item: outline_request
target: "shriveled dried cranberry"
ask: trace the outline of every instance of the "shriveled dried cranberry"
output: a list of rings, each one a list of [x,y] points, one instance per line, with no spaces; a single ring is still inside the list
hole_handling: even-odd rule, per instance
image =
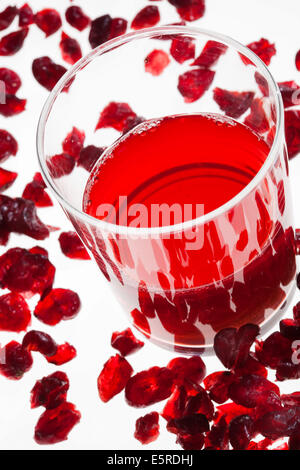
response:
[[[48,37],[53,34],[61,28],[62,24],[61,18],[59,12],[54,9],[47,9],[49,8],[42,10],[35,15],[34,20],[36,25],[45,33],[46,37]]]
[[[246,112],[249,107],[250,107],[254,97],[254,93],[249,91],[250,92],[238,92],[230,91],[219,88],[214,88],[214,99],[225,114],[233,118],[238,118]]]
[[[288,154],[290,159],[296,156],[300,151],[300,111],[296,110],[289,110],[285,112],[285,134],[288,152]]]
[[[127,403],[131,406],[138,407],[145,407],[166,399],[171,395],[173,384],[173,373],[167,368],[153,367],[148,370],[140,372],[129,379],[125,389],[125,395]]]
[[[285,406],[289,406],[293,407],[296,406],[300,406],[300,392],[293,392],[295,393],[285,394],[281,395],[281,400],[284,405]]]
[[[62,32],[60,44],[60,47],[62,55],[63,60],[67,62],[72,65],[76,63],[82,56],[82,53],[80,45],[76,39],[72,38],[66,34],[67,33]]]
[[[156,440],[159,436],[159,414],[156,412],[152,412],[140,418],[136,422],[136,427],[134,435],[135,438],[140,441],[143,445],[148,444]]]
[[[6,130],[0,129],[0,162],[3,162],[12,155],[16,155],[18,150],[18,144],[14,137],[7,131]]]
[[[229,436],[230,442],[234,450],[245,450],[248,446],[253,436],[254,432],[254,422],[252,418],[248,415],[242,415],[235,418],[230,422],[229,429]]]
[[[282,335],[292,340],[295,340],[300,339],[300,324],[299,320],[288,319],[284,319],[280,321],[280,331]]]
[[[169,421],[172,419],[184,417],[183,416],[185,409],[188,395],[185,386],[176,386],[172,394],[168,400],[161,414],[163,418]]]
[[[82,167],[86,169],[90,173],[94,165],[98,160],[102,154],[105,150],[105,148],[97,147],[93,145],[89,145],[89,146],[83,148],[80,152],[79,158],[77,162],[77,165]]]
[[[1,374],[9,379],[16,380],[21,379],[26,372],[31,369],[33,362],[31,353],[24,349],[17,341],[12,341],[8,344],[0,349],[0,374]]]
[[[216,64],[219,59],[227,50],[227,46],[219,42],[215,41],[209,40],[205,45],[201,53],[195,60],[192,65],[202,67],[209,68]]]
[[[287,380],[298,379],[300,378],[300,366],[298,363],[294,364],[292,360],[284,360],[286,361],[281,361],[278,365],[276,369],[276,380],[281,381]]]
[[[245,415],[245,414],[250,415],[253,413],[253,409],[244,407],[230,402],[231,403],[226,403],[221,405],[217,407],[217,411],[215,419],[216,423],[217,422],[224,418],[226,423],[229,425],[232,419],[233,419],[238,416]]]
[[[121,132],[123,131],[129,119],[136,117],[136,115],[129,105],[126,103],[110,102],[104,109],[101,113],[99,120],[97,124],[96,129],[111,127]]]
[[[284,337],[280,332],[274,332],[263,342],[258,342],[256,345],[256,355],[260,362],[270,368],[276,369],[278,365],[281,361],[290,360],[292,355],[291,342],[288,338]]]
[[[269,129],[269,124],[268,119],[265,113],[262,100],[258,98],[257,98],[252,101],[252,102],[250,110],[250,114],[246,117],[244,123],[256,132],[261,134],[262,133],[267,132]]]
[[[21,198],[16,198],[14,199],[0,194],[0,229],[4,228],[10,232],[13,232],[23,234],[38,240],[43,240],[49,236],[49,228],[41,222],[37,215],[36,208],[33,202],[29,200]]]
[[[1,38],[0,43],[0,56],[10,56],[16,54],[22,47],[26,37],[28,33],[28,28],[26,28],[28,27],[22,28],[15,32],[13,32]]]
[[[68,134],[63,142],[63,151],[71,156],[77,160],[78,160],[79,156],[84,144],[85,139],[85,135],[84,131],[82,131],[75,127],[73,127],[71,131]]]
[[[173,39],[171,44],[170,53],[175,60],[181,64],[188,60],[193,59],[195,56],[195,44],[193,40],[193,38],[187,37],[178,37],[180,38],[175,38]]]
[[[34,22],[34,14],[30,6],[26,3],[19,9],[19,26],[22,27],[28,26]]]
[[[19,332],[26,330],[31,321],[31,314],[28,306],[26,302],[22,296],[16,293],[11,293],[0,296],[0,330],[5,331]]]
[[[193,394],[187,398],[186,404],[183,416],[189,416],[195,414],[203,414],[210,422],[214,416],[214,406],[208,394],[202,387],[198,386],[197,389],[198,389],[195,395]]]
[[[90,260],[90,257],[87,251],[76,232],[71,231],[69,232],[63,232],[60,234],[59,241],[61,249],[64,255],[72,259]]]
[[[73,170],[75,166],[75,159],[70,155],[66,153],[62,153],[50,157],[47,161],[47,165],[50,173],[53,178],[59,178],[63,176],[69,175]]]
[[[179,76],[178,89],[184,98],[185,102],[190,103],[195,101],[202,97],[202,96],[208,89],[212,83],[216,72],[208,69],[200,68],[188,71],[183,74]]]
[[[239,366],[234,368],[234,372],[236,376],[242,376],[248,374],[252,374],[261,376],[266,378],[268,374],[268,372],[265,366],[258,361],[255,357],[253,353],[250,353],[248,357],[245,362],[241,365]]]
[[[121,18],[113,18],[109,15],[104,15],[99,17],[92,21],[91,26],[89,37],[89,41],[92,48],[94,48],[100,45],[109,40],[121,35],[125,33],[127,28],[127,21]]]
[[[16,93],[19,89],[22,83],[20,78],[18,74],[12,70],[7,68],[0,68],[0,81],[4,82],[5,86],[5,90],[7,94],[10,94],[15,95]]]
[[[204,444],[204,435],[200,433],[200,434],[191,435],[187,434],[182,435],[178,435],[176,442],[177,443],[185,450],[200,450],[203,448]]]
[[[61,65],[54,63],[49,57],[45,56],[34,60],[32,66],[32,71],[34,76],[38,83],[44,87],[49,91],[53,89],[56,84],[65,73],[67,69]],[[67,91],[67,88],[64,90]]]
[[[32,253],[25,249],[17,248],[13,248],[4,253],[0,258],[0,284],[2,288],[7,288],[13,292],[18,292],[32,295],[34,294],[38,294],[42,295],[47,290],[51,289],[54,279],[55,273],[55,269],[46,256],[38,253]]]
[[[65,402],[53,409],[47,410],[41,415],[35,428],[35,433],[34,438],[37,443],[42,445],[49,444],[53,444],[67,440],[70,432],[76,424],[80,421],[81,417],[80,413],[72,403]]]
[[[52,326],[57,324],[62,320],[68,320],[74,318],[78,314],[81,305],[79,297],[76,293],[67,289],[63,289],[57,288],[51,290],[43,299],[39,301],[34,310],[34,314],[38,319],[44,323]]]
[[[123,130],[123,134],[125,134],[133,129],[137,126],[145,121],[145,120],[146,119],[141,116],[135,116],[137,117],[132,117],[128,119],[125,127]]]
[[[256,428],[259,433],[266,437],[270,439],[275,439],[287,436],[291,436],[300,424],[300,407],[295,407],[293,408],[283,408],[279,410],[266,413],[262,417],[257,420],[256,424]]]
[[[5,117],[11,117],[16,115],[19,114],[25,110],[25,108],[27,100],[25,99],[21,99],[12,94],[6,94],[5,97],[5,103],[0,103],[0,114],[4,116]]]
[[[200,356],[193,356],[189,358],[180,357],[172,359],[169,363],[167,367],[171,370],[174,376],[174,381],[179,385],[187,381],[197,384],[201,383],[206,374],[206,367],[203,361]]]
[[[27,184],[23,192],[22,196],[24,199],[28,199],[33,201],[37,207],[49,207],[53,205],[53,204],[48,194],[46,193],[45,188],[46,186],[40,173],[36,173],[34,176],[33,181]]]
[[[0,168],[0,193],[4,191],[10,187],[14,182],[16,179],[18,175],[17,173],[6,170],[2,168]]]
[[[205,432],[209,430],[209,424],[207,418],[202,414],[194,414],[182,418],[174,419],[170,420],[167,425],[167,430],[172,433],[179,434],[186,434],[193,435]]]
[[[288,81],[286,82],[282,82],[278,83],[279,88],[282,96],[283,102],[285,108],[292,107],[292,106],[300,104],[300,88],[295,81]]]
[[[54,356],[57,351],[57,345],[51,336],[43,332],[35,330],[31,330],[24,336],[22,344],[23,348],[29,351],[36,351],[40,353],[45,356]]]
[[[280,401],[279,397],[280,393],[278,386],[277,386],[263,377],[254,375],[245,375],[245,376],[238,378],[234,383],[230,385],[229,390],[229,395],[232,400],[237,404],[249,408],[253,408],[259,406],[259,405],[264,406],[267,399],[270,396],[274,397],[276,403],[276,396],[278,399],[277,401],[280,405]]]
[[[200,18],[204,15],[205,11],[205,0],[168,0],[170,4],[176,7],[177,11],[181,18],[187,21],[194,21]]]
[[[153,76],[157,76],[161,75],[167,66],[169,65],[170,61],[168,54],[165,51],[156,49],[149,53],[145,59],[145,71],[153,75]]]
[[[77,354],[75,347],[66,342],[66,343],[59,345],[58,345],[56,354],[52,356],[47,356],[46,358],[49,363],[59,366],[69,362],[75,358]]]
[[[209,392],[211,399],[217,403],[221,404],[225,402],[229,399],[229,387],[233,382],[235,378],[231,372],[226,371],[222,372],[216,372],[211,374],[207,376],[204,380],[205,389]]]
[[[205,440],[205,447],[213,450],[228,450],[229,437],[228,434],[228,424],[224,416],[223,415],[218,421],[211,429],[207,434]]]
[[[119,394],[125,387],[133,372],[133,370],[131,366],[126,359],[117,354],[109,359],[105,364],[98,378],[98,390],[100,398],[103,402],[107,402],[112,399],[115,395]]]
[[[35,408],[43,406],[47,409],[52,409],[58,406],[62,403],[66,401],[67,393],[69,386],[69,380],[67,376],[64,372],[58,371],[54,373],[37,381],[35,385],[31,391],[31,399],[30,397],[31,408]]]
[[[137,351],[143,347],[144,343],[136,338],[133,334],[130,328],[127,329],[121,332],[113,332],[111,340],[111,346],[119,351],[123,357],[127,356]]]
[[[66,11],[65,15],[66,17],[67,22],[72,26],[80,31],[83,31],[90,23],[90,19],[83,11],[79,6],[70,6]]]
[[[9,27],[13,21],[16,16],[18,12],[18,8],[14,6],[9,6],[0,12],[0,31],[1,31]]]
[[[160,15],[158,7],[154,6],[147,6],[140,11],[139,11],[133,20],[131,24],[131,28],[135,30],[137,30],[154,26],[160,21]]]
[[[271,44],[267,39],[263,38],[258,41],[248,44],[247,47],[253,51],[266,65],[269,65],[273,56],[277,53],[276,52],[275,44]],[[248,63],[249,63],[246,58],[244,58],[247,64]]]

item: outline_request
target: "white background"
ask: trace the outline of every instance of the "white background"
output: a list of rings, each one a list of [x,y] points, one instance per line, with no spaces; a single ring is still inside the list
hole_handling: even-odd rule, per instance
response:
[[[136,419],[149,411],[136,410],[127,406],[121,393],[105,406],[98,398],[96,381],[103,364],[115,351],[110,348],[111,332],[128,327],[126,318],[110,292],[109,288],[91,261],[71,261],[60,253],[58,242],[59,232],[54,232],[47,241],[39,244],[49,250],[50,257],[57,269],[55,286],[73,289],[79,293],[82,301],[82,310],[76,319],[62,323],[54,328],[46,327],[33,318],[32,327],[51,333],[57,342],[69,341],[77,347],[78,357],[60,369],[67,372],[71,384],[68,399],[76,405],[82,414],[81,423],[74,428],[68,441],[49,448],[66,449],[142,449],[141,445],[133,437]],[[300,0],[206,0],[206,16],[192,24],[229,35],[245,44],[265,37],[276,44],[277,54],[272,60],[270,68],[277,81],[297,80],[300,84],[300,75],[294,66],[294,57],[300,46],[299,22],[300,18]],[[46,40],[43,33],[33,25],[22,50],[13,57],[0,57],[0,66],[12,68],[22,76],[23,84],[17,96],[27,98],[27,111],[18,116],[8,119],[0,116],[0,127],[9,130],[18,140],[20,149],[16,158],[11,158],[2,166],[20,173],[18,179],[8,193],[12,196],[20,196],[26,183],[30,181],[38,167],[35,146],[35,132],[40,111],[48,93],[35,82],[31,74],[32,59],[48,54],[56,62],[63,64],[58,47],[61,30]],[[29,401],[30,391],[36,380],[55,371],[54,367],[36,353],[32,370],[19,382],[10,381],[0,376],[0,449],[41,449],[33,440],[34,427],[43,409],[30,410]],[[74,4],[82,6],[91,19],[107,13],[113,16],[122,16],[130,21],[138,10],[151,3],[144,0],[79,0]],[[136,372],[154,365],[164,366],[174,355],[147,343],[143,350],[129,359]],[[67,231],[70,227],[60,208],[56,204],[55,208],[38,210],[43,221]],[[300,156],[291,162],[291,182],[294,204],[296,225],[300,223],[300,215],[297,210],[300,193],[299,176]],[[164,420],[161,420],[161,437],[151,445],[147,449],[176,449],[175,436],[166,432]],[[35,11],[54,6],[62,15],[70,4],[70,0],[30,0],[30,4]],[[178,21],[177,11],[165,0],[155,3],[161,10],[161,25]],[[87,39],[88,30],[81,33],[64,22],[63,29],[68,34],[79,39],[85,54],[90,50]],[[20,246],[29,247],[36,245],[35,241],[28,238],[12,235],[8,247]],[[0,341],[2,345],[14,339],[21,341],[24,334],[0,333]],[[208,357],[206,361],[209,372],[222,369],[216,359]],[[298,381],[281,384],[282,390],[299,391]],[[25,0],[0,0],[0,10],[11,4],[22,5]],[[2,32],[0,36],[17,29],[17,19],[9,29]],[[160,411],[164,405],[158,404],[152,408]],[[295,304],[300,298],[298,292],[295,296]]]

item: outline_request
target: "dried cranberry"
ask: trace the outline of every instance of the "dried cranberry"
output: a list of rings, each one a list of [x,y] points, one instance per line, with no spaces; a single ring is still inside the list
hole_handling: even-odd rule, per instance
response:
[[[29,351],[36,351],[40,353],[45,356],[54,356],[57,351],[57,345],[50,335],[47,334],[40,331],[35,330],[31,330],[24,336],[22,344],[23,348]]]
[[[15,95],[16,93],[19,89],[22,83],[20,78],[18,74],[12,70],[7,68],[0,68],[0,81],[4,82],[5,86],[5,93]]]
[[[110,15],[104,15],[99,17],[92,21],[91,26],[89,37],[89,41],[92,48],[94,48],[100,45],[109,40],[121,35],[125,33],[127,28],[127,21],[121,18],[116,18],[112,19]]]
[[[300,339],[300,322],[297,320],[289,319],[285,319],[280,321],[280,330],[281,334],[289,339],[293,340],[297,340]]]
[[[0,129],[0,162],[3,162],[12,155],[16,155],[18,150],[18,146],[17,142],[13,136],[7,131],[2,129]]]
[[[204,444],[204,435],[200,433],[200,434],[191,435],[187,434],[182,435],[178,435],[176,442],[177,443],[185,450],[200,450],[203,448]]]
[[[264,406],[269,396],[270,397],[274,397],[274,401],[280,404],[280,400],[279,397],[280,393],[278,387],[274,384],[263,377],[254,375],[245,375],[245,376],[238,378],[234,383],[230,385],[229,390],[229,395],[232,400],[237,404],[249,408],[253,408],[259,406],[259,405]]]
[[[299,153],[300,149],[300,111],[296,110],[289,110],[285,112],[285,134],[288,152],[288,154],[290,159],[294,157]],[[0,107],[1,109],[1,104]]]
[[[214,71],[207,69],[203,69],[199,68],[188,71],[183,74],[179,76],[178,87],[179,92],[181,93],[185,100],[185,102],[190,103],[198,100],[208,89],[212,83],[215,75]]]
[[[4,191],[10,187],[14,182],[16,179],[18,175],[17,173],[6,170],[2,168],[0,168],[0,193]]]
[[[246,112],[249,107],[250,107],[254,97],[254,92],[239,92],[229,91],[219,88],[214,88],[214,99],[225,114],[233,118],[238,118]]]
[[[150,337],[151,331],[149,323],[145,315],[138,310],[139,309],[135,309],[130,312],[130,313],[133,320],[133,323],[136,328],[143,333],[146,337]]]
[[[22,27],[28,26],[34,22],[34,15],[32,10],[30,6],[26,3],[19,9],[19,26]]]
[[[87,251],[76,232],[71,231],[69,232],[64,232],[60,234],[59,240],[60,246],[62,251],[64,255],[72,259],[90,260],[90,257]]]
[[[300,450],[300,432],[298,427],[292,434],[289,439],[289,450]]]
[[[226,403],[221,405],[217,407],[217,411],[215,419],[216,422],[218,422],[223,419],[224,419],[227,424],[229,425],[232,419],[233,419],[238,416],[245,415],[245,414],[250,415],[253,413],[253,409],[248,408],[229,402],[231,403]]]
[[[63,154],[58,154],[50,157],[47,161],[47,165],[50,173],[53,178],[59,178],[63,176],[69,175],[73,170],[75,166],[75,159],[70,155],[66,153],[61,153]]]
[[[293,316],[295,320],[299,320],[300,318],[300,302],[298,302],[293,308]]]
[[[91,146],[84,147],[80,152],[79,158],[77,162],[77,165],[82,167],[86,169],[90,173],[94,165],[98,160],[102,154],[105,150],[105,148],[95,147],[97,146],[89,145]]]
[[[201,383],[206,374],[206,368],[204,363],[200,356],[193,356],[189,358],[180,357],[172,359],[169,363],[167,367],[171,370],[174,376],[174,381],[179,385],[187,381],[197,384]]]
[[[14,293],[9,293],[0,297],[0,330],[5,331],[19,332],[26,330],[31,320],[31,314],[28,306],[26,302],[22,296],[18,294]]]
[[[6,94],[5,97],[5,103],[0,103],[0,114],[4,116],[5,117],[10,117],[19,114],[25,110],[25,108],[27,100],[25,99],[21,99],[11,94]]]
[[[113,332],[111,340],[111,346],[119,351],[123,357],[127,356],[137,351],[143,347],[144,343],[136,338],[133,334],[130,328],[127,329],[121,332]]]
[[[131,24],[131,28],[135,30],[137,30],[154,26],[160,21],[160,15],[158,7],[154,6],[147,6],[140,11],[138,13],[133,20]]]
[[[80,413],[72,403],[65,402],[53,409],[47,410],[41,415],[35,428],[35,433],[34,438],[37,443],[42,445],[49,444],[53,444],[67,440],[70,432],[76,424],[80,421],[81,417]]]
[[[169,65],[170,61],[168,54],[165,51],[156,49],[149,53],[145,59],[145,71],[148,73],[152,74],[153,76],[157,76],[161,75],[167,66]]]
[[[134,435],[135,438],[140,441],[143,445],[148,444],[156,440],[159,436],[159,414],[156,412],[152,412],[140,418],[136,422],[136,429]]]
[[[68,320],[74,318],[78,314],[81,305],[79,297],[76,293],[70,290],[57,288],[51,290],[43,299],[39,301],[34,311],[34,315],[41,321],[46,324],[53,326],[60,322],[62,320]]]
[[[136,115],[127,103],[123,103],[111,102],[105,107],[100,116],[99,120],[97,124],[96,129],[111,127],[121,132],[123,131],[127,123],[130,118],[136,117]]]
[[[49,228],[41,222],[37,215],[35,206],[32,201],[21,198],[16,198],[14,199],[0,194],[0,229],[4,228],[10,232],[13,232],[23,234],[38,240],[43,240],[49,236]]]
[[[207,392],[201,387],[197,387],[198,389],[196,395],[192,395],[188,397],[185,408],[183,416],[189,416],[195,414],[203,414],[210,422],[214,416],[214,406]]]
[[[222,55],[227,51],[227,46],[219,42],[215,41],[209,40],[204,47],[200,55],[196,59],[193,63],[192,65],[208,68],[214,66]]]
[[[266,367],[262,364],[255,358],[253,353],[250,353],[248,357],[245,362],[241,365],[237,367],[234,368],[234,372],[236,376],[242,376],[248,374],[252,374],[261,376],[266,378],[268,374]]]
[[[295,392],[293,393],[284,395],[281,395],[281,400],[284,405],[285,406],[289,406],[293,407],[296,406],[300,406],[300,392]]]
[[[57,407],[62,403],[66,401],[67,393],[69,386],[69,380],[67,376],[64,372],[58,371],[42,379],[37,381],[35,385],[31,391],[31,397],[30,402],[31,404],[31,408],[35,408],[43,406],[47,409],[52,409]]]
[[[105,364],[98,378],[98,390],[100,398],[103,402],[107,402],[112,399],[115,395],[119,394],[125,387],[133,372],[133,370],[131,366],[126,359],[117,354],[109,359]]]
[[[59,13],[54,9],[44,9],[37,13],[34,18],[35,24],[45,33],[46,37],[48,37],[53,34],[61,28],[62,24],[61,18]]]
[[[0,373],[9,379],[16,380],[21,379],[26,372],[31,369],[33,362],[32,356],[30,352],[26,351],[17,341],[12,341],[8,344],[0,349]]]
[[[46,256],[36,253],[36,255],[25,249],[14,248],[9,250],[0,257],[0,284],[2,288],[7,288],[11,291],[29,294],[38,294],[42,295],[45,291],[51,289],[54,279],[55,273],[55,269]]]
[[[0,12],[0,31],[1,31],[9,27],[13,21],[16,16],[18,12],[18,8],[14,6],[8,6],[7,8]]]
[[[84,144],[85,138],[85,133],[75,127],[73,127],[71,132],[69,133],[68,134],[63,142],[63,151],[71,156],[77,160],[78,160],[79,156]]]
[[[77,354],[76,350],[73,346],[66,342],[65,344],[59,345],[58,346],[56,354],[52,356],[47,356],[46,358],[49,363],[59,366],[69,362],[75,358]]]
[[[283,102],[285,108],[291,107],[295,105],[299,105],[300,103],[300,88],[295,81],[288,81],[284,82],[278,83],[279,88],[282,96]]]
[[[234,450],[245,450],[248,446],[254,434],[254,421],[250,416],[246,415],[242,415],[235,418],[230,422],[229,429],[229,436],[230,442]]]
[[[268,119],[265,113],[262,100],[258,98],[257,98],[252,101],[252,102],[250,110],[250,114],[246,117],[244,123],[256,132],[260,134],[268,131],[269,129],[269,124]]]
[[[276,52],[275,44],[272,44],[266,39],[263,38],[258,41],[248,44],[247,47],[253,51],[266,65],[269,65],[273,56],[277,53]],[[247,63],[247,59],[245,57],[246,61]]]
[[[295,407],[293,408],[283,408],[279,410],[266,413],[262,417],[257,420],[256,424],[256,428],[259,433],[266,437],[270,439],[275,439],[287,436],[291,436],[300,424],[300,407]]]
[[[22,28],[15,32],[13,32],[1,38],[0,43],[0,56],[10,56],[16,54],[22,47],[26,37],[28,33],[28,28]]]
[[[209,424],[207,418],[202,414],[194,414],[182,418],[174,419],[170,420],[167,425],[167,430],[172,433],[179,434],[186,434],[193,435],[205,432],[209,430]]]
[[[278,365],[276,369],[276,380],[281,381],[295,379],[299,379],[300,377],[300,366],[299,364],[295,364],[290,360],[284,360],[286,361],[281,361]]]
[[[66,33],[62,32],[60,44],[60,47],[62,55],[63,60],[67,62],[72,65],[76,63],[82,57],[82,53],[81,48],[77,40],[68,36]]]
[[[195,44],[192,38],[188,37],[178,37],[180,38],[175,38],[173,39],[171,44],[170,53],[175,60],[181,64],[188,60],[193,59],[195,56]]]
[[[140,372],[129,379],[125,389],[125,395],[127,403],[131,406],[138,407],[145,407],[166,399],[171,395],[173,384],[173,373],[167,368],[152,367],[148,370]]]
[[[181,18],[187,21],[194,21],[200,18],[204,15],[205,11],[205,0],[168,0],[172,5],[176,7],[177,11]]]
[[[53,89],[56,84],[65,73],[67,70],[66,68],[53,62],[49,57],[45,56],[34,60],[32,66],[32,71],[34,76],[38,83],[44,87],[49,91]],[[64,90],[67,91],[67,88]]]
[[[84,13],[82,9],[78,6],[70,6],[66,11],[65,15],[66,17],[67,22],[72,26],[80,31],[82,31],[88,26],[90,22],[90,18],[86,15]]]
[[[274,332],[263,342],[258,342],[256,346],[256,355],[259,361],[263,364],[272,369],[276,369],[278,365],[281,361],[290,360],[292,355],[291,342],[288,338],[284,337],[280,332]]]
[[[176,386],[172,394],[168,400],[161,414],[163,418],[169,421],[172,419],[179,418],[183,417],[183,415],[186,405],[188,395],[185,386]]]
[[[128,119],[125,127],[123,130],[123,134],[125,134],[133,129],[137,126],[145,121],[145,118],[144,118],[140,116],[135,116],[137,117],[132,117]]]
[[[222,416],[218,421],[211,429],[207,434],[205,440],[205,449],[209,448],[213,450],[228,450],[229,437],[228,434],[228,425],[224,416]]]
[[[45,190],[45,184],[40,174],[41,173],[36,173],[33,179],[33,181],[27,184],[23,192],[22,196],[24,199],[28,199],[34,202],[37,207],[49,207],[53,205],[53,204],[49,196]]]
[[[235,378],[231,372],[225,371],[223,372],[216,372],[211,374],[204,379],[205,388],[209,393],[211,399],[217,403],[221,404],[225,402],[229,399],[229,387],[233,382]]]
[[[254,76],[255,78],[255,80],[261,92],[264,97],[269,97],[270,94],[268,82],[260,73],[256,71]]]

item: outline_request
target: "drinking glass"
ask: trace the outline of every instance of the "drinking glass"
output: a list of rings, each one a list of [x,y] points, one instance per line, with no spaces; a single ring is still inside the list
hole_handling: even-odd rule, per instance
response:
[[[45,180],[124,308],[130,322],[145,336],[160,346],[190,354],[212,347],[215,334],[223,328],[240,326],[247,323],[254,323],[264,327],[283,309],[292,295],[296,268],[287,153],[285,144],[282,100],[276,83],[262,61],[251,51],[234,40],[216,33],[185,26],[167,26],[148,29],[118,37],[96,48],[71,68],[52,91],[43,109],[38,127],[37,142],[39,161]],[[214,87],[229,90],[254,92],[255,97],[251,110],[252,130],[269,145],[269,154],[260,169],[246,186],[236,196],[211,212],[181,223],[148,228],[128,227],[97,219],[85,213],[82,205],[89,172],[77,165],[70,174],[58,178],[59,171],[53,172],[49,164],[51,156],[62,153],[62,142],[74,126],[86,133],[85,145],[110,148],[122,134],[111,127],[94,131],[101,111],[111,102],[128,103],[137,114],[147,119],[157,119],[167,116],[201,113],[224,115],[213,98]],[[145,72],[145,59],[152,50],[162,50],[169,53],[171,40],[187,38],[194,41],[197,57],[209,41],[214,41],[213,45],[225,51],[211,67],[215,72],[214,82],[201,98],[192,103],[184,100],[178,89],[178,77],[186,72],[198,68],[189,61],[180,64],[173,60],[159,77]],[[236,121],[244,122],[249,110]]]

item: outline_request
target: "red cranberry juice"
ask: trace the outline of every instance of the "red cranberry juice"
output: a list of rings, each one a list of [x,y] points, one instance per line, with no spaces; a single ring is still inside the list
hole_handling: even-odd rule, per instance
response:
[[[285,222],[285,185],[279,158],[276,169],[247,195],[232,206],[213,214],[204,224],[191,224],[190,228],[169,233],[135,236],[94,231],[94,255],[102,271],[117,287],[118,295],[139,330],[159,343],[187,350],[211,343],[215,333],[224,327],[236,327],[249,322],[261,324],[284,302],[295,274],[295,259],[292,230]],[[166,117],[162,119],[147,121],[119,139],[100,159],[93,169],[85,190],[83,208],[90,215],[122,226],[163,229],[170,224],[190,221],[200,215],[208,214],[224,205],[246,188],[260,170],[269,153],[269,146],[246,126],[231,119],[209,114],[196,114]],[[174,208],[178,210],[166,212],[165,208]]]

